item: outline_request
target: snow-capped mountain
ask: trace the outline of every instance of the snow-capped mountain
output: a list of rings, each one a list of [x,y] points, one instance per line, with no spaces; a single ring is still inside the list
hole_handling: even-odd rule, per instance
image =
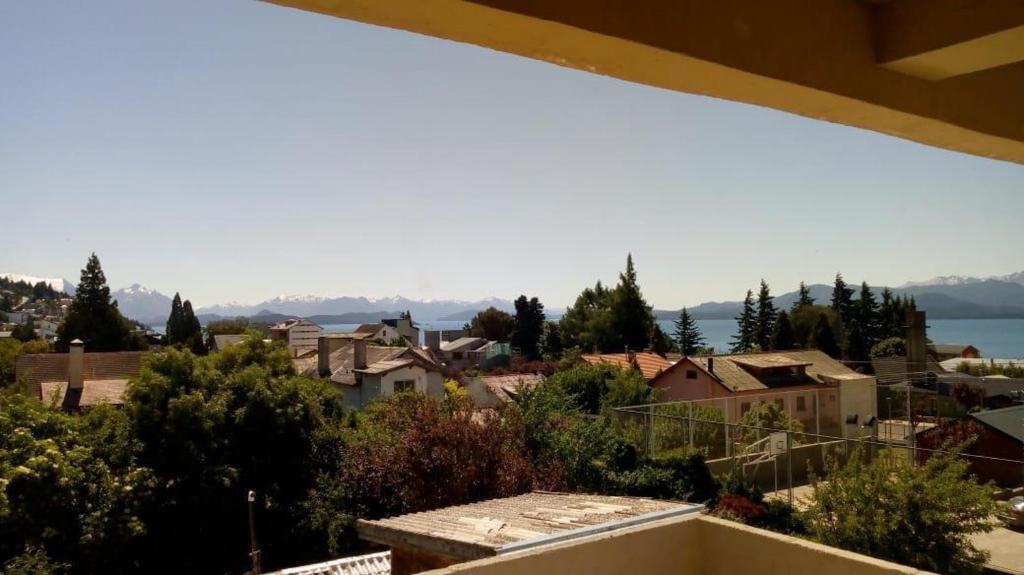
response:
[[[136,283],[128,287],[112,291],[111,295],[118,303],[119,309],[124,316],[149,325],[162,325],[166,320],[171,308],[171,297]]]
[[[498,298],[490,298],[472,301],[462,300],[413,300],[398,295],[389,297],[375,298],[344,296],[336,297],[283,295],[254,304],[220,304],[197,309],[196,314],[216,315],[225,317],[244,316],[251,316],[265,310],[280,314],[306,317],[318,315],[338,315],[352,313],[385,312],[392,313],[410,311],[414,319],[424,321],[435,320],[470,310],[481,310],[491,306],[507,311],[514,311],[514,306],[511,301]]]
[[[49,285],[54,289],[58,291],[62,291],[70,295],[74,295],[75,291],[75,284],[68,280],[61,278],[40,277],[17,273],[12,273],[2,272],[0,276],[11,281],[23,281],[28,283],[34,285],[42,281]]]
[[[936,286],[952,286],[974,284],[980,283],[989,280],[993,280],[1024,285],[1024,271],[998,276],[980,277],[955,275],[947,276],[940,276],[932,278],[928,280],[908,282],[898,287],[904,288]]]

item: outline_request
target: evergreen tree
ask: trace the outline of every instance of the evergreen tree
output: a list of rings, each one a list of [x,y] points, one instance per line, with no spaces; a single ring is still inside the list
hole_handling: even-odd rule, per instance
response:
[[[674,342],[672,340],[661,328],[656,322],[654,325],[651,337],[651,350],[655,353],[663,357],[664,357],[675,348]]]
[[[705,341],[695,321],[684,307],[675,323],[675,338],[681,353],[685,356],[692,356],[697,354],[699,349],[703,345]]]
[[[880,322],[879,323],[879,338],[884,339],[903,336],[903,319],[900,315],[901,311],[898,299],[894,297],[890,289],[887,287],[882,290],[882,299],[879,311]]]
[[[771,349],[771,343],[776,315],[776,311],[768,285],[763,278],[760,284],[757,306],[757,311],[755,327],[755,340],[758,346],[763,350]]]
[[[848,360],[855,361],[867,361],[869,358],[869,352],[871,348],[867,346],[867,338],[863,327],[858,319],[854,317],[849,324],[846,341],[846,356]]]
[[[841,273],[837,273],[835,279],[834,287],[831,298],[831,308],[838,314],[841,321],[842,325],[846,325],[853,315],[853,302],[852,297],[854,290],[848,287],[842,277]]]
[[[831,325],[826,314],[821,313],[811,335],[809,343],[811,347],[819,350],[834,358],[840,357],[841,352]]]
[[[11,330],[11,337],[21,342],[27,342],[38,338],[38,333],[35,331],[33,319],[27,316],[24,323],[16,326]]]
[[[757,342],[755,337],[756,315],[753,300],[752,290],[748,290],[743,304],[743,308],[740,315],[736,319],[738,326],[738,333],[733,338],[731,349],[732,353],[741,353],[753,350]]]
[[[553,321],[548,321],[544,323],[543,338],[543,354],[548,357],[555,358],[561,355],[564,347],[561,335],[560,323]]]
[[[815,298],[811,297],[809,288],[805,284],[805,282],[801,281],[799,287],[798,299],[794,303],[791,309],[795,310],[801,307],[806,306],[814,305]]]
[[[650,307],[646,302],[637,283],[637,276],[630,253],[627,257],[626,269],[620,276],[619,285],[613,290],[609,299],[609,317],[613,331],[620,339],[618,349],[606,349],[602,351],[622,351],[626,349],[636,351],[647,349],[654,330],[655,321]]]
[[[182,322],[185,338],[181,343],[197,354],[205,354],[206,350],[205,343],[203,338],[201,325],[193,310],[191,302],[185,299],[182,309]]]
[[[166,323],[165,336],[168,345],[176,345],[180,343],[184,340],[184,322],[182,301],[179,293],[176,292],[172,300],[172,304],[170,314]]]
[[[856,318],[859,324],[862,339],[861,346],[865,351],[865,353],[881,340],[881,318],[878,304],[870,288],[866,282],[862,282],[860,298],[857,304],[857,311]]]
[[[86,349],[96,352],[117,351],[138,348],[140,344],[132,337],[130,325],[119,312],[116,301],[111,301],[109,288],[97,256],[93,253],[82,271],[75,297],[65,318],[58,331],[57,350],[66,353],[72,340],[80,338],[86,345]]]
[[[528,300],[525,295],[521,295],[514,302],[516,312],[515,321],[515,329],[512,339],[513,345],[519,349],[521,354],[528,359],[532,360],[541,359],[541,341],[545,320],[544,307],[536,296]]]
[[[775,350],[787,350],[796,348],[793,327],[789,318],[789,314],[784,310],[779,312],[778,316],[775,323],[775,327],[771,343],[771,348]]]

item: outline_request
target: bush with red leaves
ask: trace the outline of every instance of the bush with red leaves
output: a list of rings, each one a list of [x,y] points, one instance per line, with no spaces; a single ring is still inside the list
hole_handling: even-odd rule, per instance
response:
[[[766,514],[767,510],[764,504],[756,502],[747,497],[741,495],[730,493],[725,493],[719,497],[718,501],[713,511],[716,516],[725,517],[749,524],[758,524]]]

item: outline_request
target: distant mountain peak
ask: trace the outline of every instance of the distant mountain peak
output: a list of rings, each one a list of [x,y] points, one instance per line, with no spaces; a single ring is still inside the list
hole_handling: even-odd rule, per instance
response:
[[[974,284],[993,280],[1019,284],[1024,286],[1024,271],[998,276],[992,276],[984,277],[953,275],[945,276],[939,276],[923,281],[912,281],[901,284],[900,288],[939,286],[950,286]]]
[[[53,277],[41,277],[18,273],[0,272],[0,276],[10,281],[16,282],[21,281],[34,285],[41,281],[47,284],[53,289],[73,296],[75,292],[75,284],[69,280]]]

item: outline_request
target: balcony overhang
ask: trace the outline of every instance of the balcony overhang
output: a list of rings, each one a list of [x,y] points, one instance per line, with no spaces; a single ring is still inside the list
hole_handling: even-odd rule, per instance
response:
[[[764,106],[808,117],[876,131],[933,146],[1024,164],[1024,10],[1021,0],[774,0],[616,0],[601,2],[582,0],[267,0],[273,3],[482,46],[608,76],[672,90]]]

